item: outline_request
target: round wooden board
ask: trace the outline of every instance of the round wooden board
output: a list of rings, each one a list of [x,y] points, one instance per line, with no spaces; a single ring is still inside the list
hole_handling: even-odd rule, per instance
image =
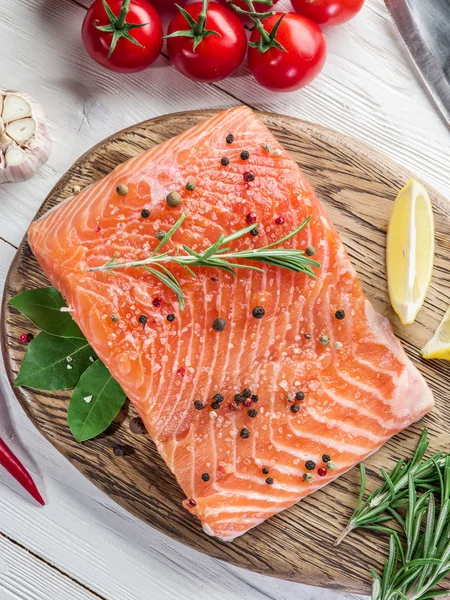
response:
[[[38,429],[86,476],[111,497],[151,526],[200,551],[242,567],[280,578],[355,592],[368,592],[370,584],[368,568],[381,569],[386,553],[386,539],[367,532],[355,531],[336,549],[332,545],[352,512],[359,484],[359,471],[355,469],[293,507],[252,530],[232,543],[221,543],[204,534],[198,521],[182,507],[183,493],[147,435],[132,435],[128,425],[135,412],[129,404],[104,435],[81,445],[73,439],[65,422],[69,394],[15,389],[17,397]],[[391,468],[398,459],[410,455],[425,424],[429,427],[433,450],[449,447],[450,412],[447,397],[450,381],[450,363],[422,361],[419,351],[437,326],[450,298],[450,278],[447,266],[450,243],[450,206],[442,196],[430,190],[436,217],[436,259],[434,277],[426,303],[413,327],[402,327],[390,307],[386,291],[385,270],[385,232],[392,200],[412,174],[358,142],[319,126],[277,114],[259,113],[260,117],[289,151],[308,177],[341,235],[361,279],[366,293],[378,310],[390,318],[409,355],[426,377],[435,394],[437,407],[427,418],[394,438],[366,463],[371,484],[376,485],[379,467]],[[169,115],[150,120],[120,132],[94,147],[78,160],[54,187],[39,211],[40,215],[72,194],[73,185],[86,186],[107,174],[120,162],[169,138],[213,115],[215,111],[198,111]],[[28,321],[7,304],[10,298],[23,290],[47,286],[48,282],[24,240],[11,267],[6,285],[1,326],[3,353],[11,384],[17,373],[26,348],[17,341],[21,332],[32,330]],[[117,443],[127,444],[131,452],[123,458],[114,457],[112,447]]]

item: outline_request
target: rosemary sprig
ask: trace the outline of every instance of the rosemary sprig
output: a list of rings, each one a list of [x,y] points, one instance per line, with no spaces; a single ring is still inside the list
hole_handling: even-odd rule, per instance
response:
[[[242,237],[259,226],[257,223],[237,231],[228,236],[220,235],[216,242],[200,253],[197,252],[185,245],[181,247],[187,254],[180,254],[180,248],[173,255],[168,252],[158,253],[181,226],[186,217],[184,212],[178,220],[162,239],[150,256],[144,259],[138,259],[127,262],[119,262],[116,255],[101,266],[87,269],[88,272],[106,272],[114,275],[116,270],[124,268],[143,268],[157,278],[174,292],[183,311],[185,306],[185,297],[179,282],[165,265],[170,262],[181,266],[187,270],[191,276],[197,277],[191,267],[200,267],[221,268],[235,277],[235,269],[250,269],[263,272],[262,268],[246,263],[235,262],[241,260],[256,262],[286,269],[296,272],[303,273],[315,278],[313,267],[321,267],[320,263],[306,256],[303,250],[275,247],[287,241],[299,233],[310,221],[311,215],[298,227],[290,233],[274,243],[258,248],[233,252],[227,244]]]
[[[437,589],[438,584],[450,573],[450,456],[446,456],[441,469],[436,465],[439,483],[437,494],[428,491],[419,496],[414,475],[410,472],[408,476],[408,491],[406,516],[403,525],[406,541],[405,550],[397,533],[391,534],[389,554],[382,575],[370,570],[373,577],[372,600],[428,600],[448,594],[448,590]]]
[[[424,430],[411,460],[407,464],[401,459],[389,474],[380,469],[385,483],[374,490],[364,502],[366,479],[365,467],[361,464],[361,487],[356,507],[347,527],[336,543],[340,542],[351,531],[359,527],[390,534],[389,553],[382,574],[370,570],[373,580],[371,600],[429,600],[449,593],[436,587],[450,572],[450,456],[439,452],[428,458],[424,458],[428,445],[428,431]],[[386,523],[395,520],[406,540],[403,545],[399,533]]]
[[[411,476],[417,487],[424,491],[436,491],[439,484],[438,472],[444,465],[445,459],[440,452],[425,460],[423,459],[429,445],[427,428],[422,434],[412,458],[407,464],[401,459],[389,474],[381,468],[381,474],[384,480],[384,484],[373,491],[363,503],[366,485],[366,473],[364,465],[360,463],[361,479],[361,486],[358,500],[354,511],[347,526],[335,542],[336,547],[352,531],[358,528],[386,531],[386,529],[382,524],[394,518],[398,521],[399,516],[396,509],[408,502],[408,484]]]

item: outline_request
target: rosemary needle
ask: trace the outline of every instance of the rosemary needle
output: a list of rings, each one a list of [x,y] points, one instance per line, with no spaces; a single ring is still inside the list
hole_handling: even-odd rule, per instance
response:
[[[116,261],[118,256],[114,256],[102,266],[87,269],[88,272],[106,272],[114,274],[116,270],[124,268],[143,268],[153,275],[174,292],[183,311],[185,304],[185,297],[179,282],[166,266],[170,262],[184,267],[194,277],[196,276],[190,267],[201,267],[220,268],[235,276],[235,269],[250,269],[263,272],[260,267],[246,263],[235,262],[241,260],[261,263],[287,269],[315,277],[313,267],[321,267],[320,263],[306,256],[304,251],[290,248],[276,247],[292,238],[302,230],[310,222],[310,216],[296,229],[276,242],[263,247],[232,252],[226,245],[233,241],[242,237],[257,227],[257,223],[237,231],[227,236],[221,235],[214,244],[199,253],[185,245],[181,245],[186,254],[181,254],[179,249],[175,253],[159,252],[181,226],[186,217],[184,212],[170,230],[166,233],[150,256],[144,259],[125,262]]]

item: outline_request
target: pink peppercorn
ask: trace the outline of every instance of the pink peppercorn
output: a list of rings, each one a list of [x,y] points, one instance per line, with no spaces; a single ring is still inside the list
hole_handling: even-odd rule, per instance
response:
[[[275,219],[275,223],[278,225],[281,225],[285,223],[285,221],[284,217],[280,216]]]
[[[239,409],[239,405],[235,402],[230,402],[229,404],[229,408],[231,411],[235,411]]]
[[[250,399],[252,398],[248,398],[246,399],[245,399],[243,403],[245,407],[251,407],[253,403],[254,402]]]
[[[327,473],[327,469],[322,467],[318,468],[317,472],[319,476],[325,476]]]
[[[193,507],[195,507],[197,504],[196,500],[192,498],[191,497],[188,501],[188,504]]]
[[[257,215],[255,213],[251,212],[246,215],[246,221],[249,225],[255,223],[257,219]]]
[[[100,232],[101,230],[100,226],[98,226],[95,228],[95,232]]]
[[[184,377],[186,373],[186,369],[183,367],[182,367],[177,370],[177,376],[182,377]]]
[[[153,306],[158,307],[160,307],[162,305],[162,301],[163,302],[161,297],[156,297],[152,302]]]
[[[21,334],[19,338],[19,341],[22,343],[27,343],[27,334]]]
[[[255,180],[255,175],[252,171],[248,171],[243,174],[243,177],[246,182],[250,182]]]

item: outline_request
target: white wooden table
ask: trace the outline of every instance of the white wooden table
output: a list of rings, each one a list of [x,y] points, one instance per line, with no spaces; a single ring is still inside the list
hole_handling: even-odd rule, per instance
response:
[[[38,97],[45,109],[55,149],[48,164],[30,182],[0,187],[0,282],[1,290],[10,263],[31,219],[51,187],[81,153],[117,130],[153,116],[190,109],[227,107],[244,102],[254,107],[301,117],[357,137],[413,170],[419,177],[450,198],[450,136],[420,85],[381,0],[367,0],[363,12],[349,24],[326,32],[329,44],[329,58],[322,75],[305,90],[286,95],[276,95],[257,87],[244,67],[230,80],[207,86],[192,83],[174,71],[162,55],[154,67],[141,74],[118,77],[92,63],[81,45],[80,26],[90,0],[0,0],[0,86],[21,89]],[[235,568],[195,552],[162,535],[131,516],[88,482],[35,430],[16,401],[1,366],[0,378],[6,404],[0,405],[0,433],[31,469],[49,503],[44,510],[36,507],[4,472],[0,471],[0,600],[167,600],[269,600],[344,600],[352,596],[267,578]],[[280,7],[288,8],[288,0],[280,0]],[[170,0],[157,0],[162,7]]]

